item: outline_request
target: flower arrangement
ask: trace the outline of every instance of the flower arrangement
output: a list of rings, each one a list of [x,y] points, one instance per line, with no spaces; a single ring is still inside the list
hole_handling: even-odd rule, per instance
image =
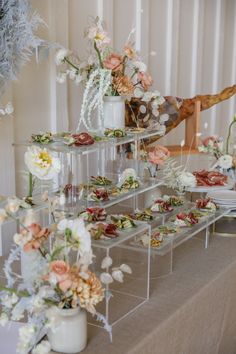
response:
[[[121,96],[128,97],[135,96],[141,98],[147,96],[148,90],[153,82],[152,78],[147,71],[147,67],[135,49],[132,37],[134,31],[131,31],[121,53],[117,53],[110,45],[111,41],[105,29],[105,25],[97,16],[96,20],[91,18],[89,26],[85,31],[85,36],[88,40],[89,54],[87,60],[82,60],[77,57],[67,49],[61,48],[56,54],[55,60],[56,64],[61,66],[61,70],[57,77],[57,82],[64,83],[67,77],[74,81],[77,84],[83,83],[85,86],[80,118],[77,130],[78,130],[82,122],[87,129],[91,129],[91,111],[98,107],[98,123],[102,127],[103,111],[103,96]],[[149,93],[149,100],[156,97],[155,110],[164,101],[158,90],[154,95]]]
[[[165,161],[170,157],[170,153],[168,149],[163,146],[159,145],[157,145],[141,151],[141,157],[144,161],[145,162],[145,166],[149,172],[150,176],[152,177],[156,177],[157,173],[158,167],[164,165]]]
[[[90,234],[82,218],[75,219],[63,219],[57,223],[47,228],[43,228],[37,223],[29,221],[28,225],[21,224],[20,232],[14,235],[15,245],[12,249],[8,258],[5,263],[4,270],[7,282],[4,286],[0,284],[0,294],[1,312],[0,321],[2,325],[6,325],[10,320],[19,320],[27,315],[27,323],[19,330],[19,340],[17,348],[17,353],[26,354],[31,350],[34,354],[41,353],[40,348],[45,348],[44,354],[50,352],[50,344],[47,340],[37,344],[43,330],[55,330],[59,324],[53,320],[57,309],[71,309],[79,307],[86,310],[102,322],[111,335],[111,329],[104,316],[96,312],[96,305],[107,296],[103,284],[109,284],[114,281],[123,282],[124,274],[132,272],[129,266],[125,264],[115,267],[111,267],[113,262],[109,256],[102,259],[100,279],[89,269],[93,259]],[[34,264],[36,271],[31,273],[29,277],[17,274],[13,269],[13,263],[20,259],[22,252],[26,254],[30,252],[38,255]]]
[[[163,168],[163,178],[165,182],[167,187],[171,188],[177,192],[179,193],[183,193],[187,190],[186,189],[195,187],[197,185],[197,181],[195,176],[191,173],[187,171],[186,170],[186,166],[184,167],[180,165],[178,165],[176,160],[172,158],[168,158]]]
[[[212,169],[217,168],[221,170],[228,170],[235,169],[236,167],[236,157],[234,149],[230,149],[230,147],[231,131],[233,126],[236,122],[236,114],[235,114],[232,121],[229,126],[228,131],[226,142],[225,146],[224,147],[224,142],[222,138],[220,138],[217,136],[210,136],[203,140],[201,145],[198,148],[200,152],[206,153],[212,155],[216,158],[217,161],[213,164]]]

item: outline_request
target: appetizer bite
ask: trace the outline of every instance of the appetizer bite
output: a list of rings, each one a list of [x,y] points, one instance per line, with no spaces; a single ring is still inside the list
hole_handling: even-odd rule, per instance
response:
[[[83,218],[84,221],[91,222],[102,221],[106,220],[107,214],[105,209],[97,207],[93,207],[95,208],[88,208],[85,210],[79,213],[79,217]]]
[[[215,212],[217,209],[217,204],[213,202],[210,198],[206,198],[208,199],[197,199],[196,202],[196,208],[202,210],[207,210],[213,212]]]

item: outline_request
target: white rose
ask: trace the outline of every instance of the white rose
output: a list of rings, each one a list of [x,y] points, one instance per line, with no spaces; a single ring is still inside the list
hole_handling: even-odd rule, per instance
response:
[[[223,169],[228,169],[232,167],[232,164],[233,160],[232,156],[226,154],[226,155],[221,156],[218,160],[217,162],[217,166]]]

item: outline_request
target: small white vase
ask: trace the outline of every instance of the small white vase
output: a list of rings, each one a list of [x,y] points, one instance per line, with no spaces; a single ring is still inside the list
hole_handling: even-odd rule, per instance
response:
[[[56,328],[53,330],[50,329],[48,333],[48,337],[52,350],[60,353],[71,354],[75,354],[80,352],[86,347],[87,343],[87,316],[86,311],[78,307],[74,309],[57,309],[56,314]]]
[[[103,108],[104,114],[104,128],[113,128],[111,129],[117,128],[115,129],[124,128],[125,126],[125,101],[123,97],[119,96],[105,96],[104,99],[104,104]]]

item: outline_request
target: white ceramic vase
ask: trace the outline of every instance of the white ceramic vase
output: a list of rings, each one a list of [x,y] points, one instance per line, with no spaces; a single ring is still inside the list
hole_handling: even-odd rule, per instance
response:
[[[51,345],[52,350],[60,353],[71,354],[79,353],[86,347],[87,343],[87,316],[86,311],[78,307],[74,309],[57,309],[56,314],[56,328],[53,330],[49,330],[48,334],[48,338]]]
[[[117,128],[115,129],[124,128],[125,126],[125,101],[123,97],[119,96],[105,96],[104,99],[104,104],[103,108],[104,114],[104,128],[113,128],[111,129]]]

